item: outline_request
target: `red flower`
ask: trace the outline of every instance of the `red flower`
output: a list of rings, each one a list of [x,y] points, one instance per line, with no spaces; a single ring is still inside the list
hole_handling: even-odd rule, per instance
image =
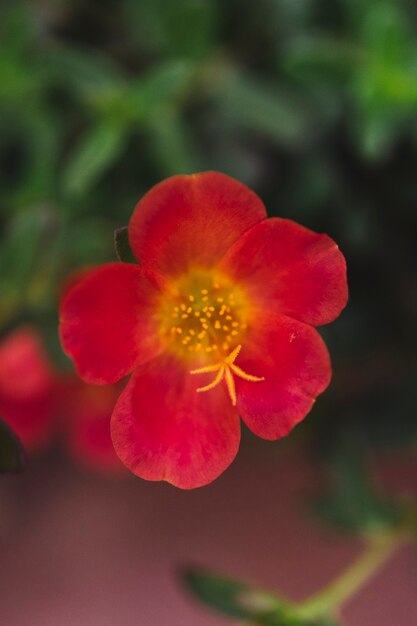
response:
[[[271,441],[287,434],[309,411],[315,399],[329,385],[331,369],[328,351],[314,327],[334,320],[346,304],[347,292],[345,260],[334,241],[286,219],[268,218],[261,200],[245,186],[222,174],[209,172],[190,176],[175,176],[157,185],[137,204],[129,225],[130,244],[140,264],[111,263],[90,271],[71,287],[63,299],[61,309],[61,338],[65,351],[73,358],[81,378],[94,383],[112,383],[134,371],[112,414],[112,439],[120,459],[137,475],[150,480],[165,480],[184,489],[208,484],[226,469],[236,455],[240,437],[239,414],[254,433]]]
[[[64,380],[61,387],[62,395],[61,413],[64,418],[62,424],[63,438],[71,456],[76,462],[88,468],[102,472],[114,473],[124,469],[113,447],[110,432],[110,417],[115,403],[122,389],[119,385],[109,385],[105,387],[85,384],[72,375]]]
[[[13,332],[0,343],[0,417],[4,419],[19,437],[27,451],[31,452],[45,445],[51,438],[54,429],[55,413],[55,376],[43,347],[42,341],[36,332],[30,327],[24,327]]]
[[[114,451],[110,434],[110,415],[121,389],[120,385],[110,385],[106,387],[87,385],[74,376],[62,376],[55,371],[47,356],[40,336],[34,328],[28,326],[14,331],[0,343],[0,418],[3,418],[20,438],[25,449],[31,454],[37,452],[48,444],[60,433],[73,458],[85,465],[94,469],[108,471],[119,470],[123,467]]]

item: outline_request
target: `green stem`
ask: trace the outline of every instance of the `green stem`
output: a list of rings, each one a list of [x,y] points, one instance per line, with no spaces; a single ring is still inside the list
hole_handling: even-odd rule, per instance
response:
[[[338,577],[327,587],[309,598],[296,608],[298,616],[306,618],[315,618],[329,615],[341,606],[365,584],[379,569],[388,559],[399,544],[402,538],[397,535],[384,535],[371,539],[367,549]]]

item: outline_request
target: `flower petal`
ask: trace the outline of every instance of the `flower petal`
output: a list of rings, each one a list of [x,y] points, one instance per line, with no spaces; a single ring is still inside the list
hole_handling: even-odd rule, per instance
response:
[[[164,347],[156,328],[156,321],[153,316],[155,303],[159,293],[159,285],[155,277],[134,264],[120,263],[110,263],[90,271],[72,286],[62,300],[60,312],[60,335],[65,352],[73,358],[79,374],[86,382],[101,384],[115,382],[130,372],[138,365],[151,359],[161,352]]]
[[[30,327],[22,327],[7,336],[0,345],[0,416],[7,422],[20,438],[25,448],[30,452],[42,447],[50,440],[55,430],[56,388],[55,376],[49,362],[39,334],[36,330]]]
[[[201,395],[195,391],[198,384],[179,361],[167,355],[154,360],[136,372],[118,401],[112,417],[112,438],[117,453],[122,461],[133,473],[147,480],[164,480],[182,489],[191,489],[208,484],[220,475],[233,460],[239,447],[240,435],[239,418],[223,388],[219,387]]]
[[[250,330],[237,360],[237,365],[245,372],[265,378],[262,382],[248,382],[236,376],[235,380],[237,393],[237,406],[240,416],[254,433],[263,438],[273,440],[285,436],[310,410],[317,396],[325,390],[331,379],[331,366],[328,351],[322,339],[315,329],[292,318],[259,311],[255,327]]]
[[[221,269],[229,274],[234,280],[245,283],[251,298],[256,306],[295,318],[306,323],[317,326],[331,322],[340,314],[347,301],[346,263],[344,257],[333,240],[325,234],[318,234],[292,221],[279,218],[271,218],[255,226],[241,237],[225,256],[221,264]]]
[[[218,261],[243,232],[266,217],[264,205],[254,192],[239,182],[225,175],[213,171],[187,176],[180,175],[169,178],[153,187],[136,206],[129,227],[129,236],[132,249],[140,262],[156,269],[167,275],[176,276],[186,271],[190,264],[205,267],[211,266]]]

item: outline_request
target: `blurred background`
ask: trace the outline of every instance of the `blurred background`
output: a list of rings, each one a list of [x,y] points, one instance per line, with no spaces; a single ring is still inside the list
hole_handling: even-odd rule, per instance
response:
[[[353,531],[372,530],[387,517],[380,497],[413,498],[417,490],[417,5],[409,0],[37,0],[2,0],[0,16],[0,415],[20,437],[28,455],[24,473],[0,477],[0,622],[9,626],[212,626],[232,623],[225,617],[209,612],[188,594],[179,574],[182,566],[194,562],[279,591],[293,599],[302,599],[335,576],[361,549]],[[128,473],[114,456],[108,432],[111,410],[121,387],[95,388],[79,383],[60,347],[57,332],[57,303],[66,278],[80,267],[114,260],[113,229],[126,225],[135,204],[145,191],[168,175],[216,169],[245,182],[263,198],[270,214],[286,217],[334,237],[347,257],[351,300],[341,318],[321,331],[333,357],[334,381],[303,424],[286,439],[275,443],[257,440],[245,430],[240,454],[230,469],[211,486],[183,493],[165,484],[146,483]],[[411,549],[400,550],[371,584],[346,606],[343,615],[347,626],[412,626],[417,623],[417,573]],[[367,484],[376,486],[378,496],[369,494]],[[333,500],[319,495],[333,489]]]

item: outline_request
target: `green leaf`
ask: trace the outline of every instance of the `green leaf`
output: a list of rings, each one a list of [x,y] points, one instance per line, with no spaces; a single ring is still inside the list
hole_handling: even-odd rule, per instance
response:
[[[117,161],[124,147],[125,137],[125,131],[124,127],[116,127],[112,125],[101,124],[89,131],[80,144],[75,150],[68,163],[64,174],[63,183],[64,192],[69,195],[80,196],[89,192],[99,179],[111,165]]]
[[[367,533],[390,529],[396,526],[401,518],[401,512],[396,505],[376,492],[372,483],[365,470],[363,461],[355,450],[354,453],[345,445],[334,456],[332,464],[333,489],[329,495],[318,500],[315,505],[316,512],[322,519],[344,530]]]
[[[161,172],[165,176],[169,176],[177,174],[188,174],[201,169],[200,164],[200,157],[186,124],[178,113],[172,109],[165,108],[159,110],[159,114],[148,121],[148,129],[150,136],[150,150]]]
[[[214,42],[214,30],[216,18],[215,9],[215,3],[204,0],[178,0],[171,2],[164,0],[143,0],[139,3],[135,0],[127,0],[126,6],[132,33],[142,46],[168,53],[172,56],[182,56],[188,58],[200,58],[208,52]]]
[[[22,471],[25,466],[25,456],[24,451],[19,439],[11,429],[4,421],[0,419],[0,473],[16,473]]]
[[[309,113],[301,102],[284,89],[278,89],[268,84],[239,73],[233,72],[221,84],[216,90],[216,100],[221,112],[225,115],[230,126],[254,134],[262,135],[271,141],[291,146],[304,144],[310,136],[312,124]]]
[[[49,47],[42,59],[42,72],[56,82],[61,83],[65,88],[69,88],[77,95],[92,96],[122,89],[124,85],[124,79],[117,65],[108,57],[97,52],[93,55],[78,49],[62,46]]]
[[[34,27],[35,23],[29,9],[17,1],[7,7],[2,9],[2,13],[0,27],[0,43],[1,49],[16,57],[20,57],[28,48],[33,38],[35,28]]]
[[[231,617],[248,620],[263,626],[303,626],[302,622],[295,618],[293,611],[284,601],[274,594],[252,587],[246,583],[196,568],[191,568],[183,572],[183,579],[187,587],[196,598],[213,609]]]
[[[386,157],[390,152],[395,144],[399,128],[398,120],[394,119],[386,112],[381,114],[363,111],[356,116],[354,132],[357,138],[358,143],[365,157],[371,160],[377,160]]]
[[[0,273],[0,287],[5,299],[5,291],[9,294],[19,294],[25,287],[32,273],[36,259],[40,250],[43,236],[48,226],[48,211],[41,207],[31,209],[16,215],[10,223],[0,247],[0,267],[8,269]]]
[[[114,242],[116,255],[119,261],[129,263],[137,263],[136,259],[131,249],[129,240],[128,235],[128,227],[122,227],[114,230]]]
[[[234,617],[244,619],[256,619],[256,613],[244,606],[242,606],[241,597],[250,588],[244,583],[197,569],[190,569],[184,573],[184,581],[189,589],[199,600],[224,614]]]
[[[324,35],[319,36],[299,37],[293,41],[286,51],[286,68],[293,75],[314,86],[318,82],[322,82],[340,87],[344,87],[357,63],[361,61],[359,49],[347,41],[336,40]]]
[[[183,96],[185,92],[189,89],[191,82],[196,75],[197,65],[188,60],[172,60],[156,65],[142,77],[138,84],[141,97],[145,98],[149,108],[161,104],[165,106],[168,101],[175,101]]]

